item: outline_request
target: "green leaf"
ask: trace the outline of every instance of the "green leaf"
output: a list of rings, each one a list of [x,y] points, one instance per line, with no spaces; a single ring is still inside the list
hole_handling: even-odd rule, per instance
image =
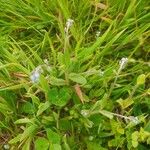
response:
[[[124,134],[124,128],[120,127],[117,127],[117,132],[121,134]]]
[[[86,144],[87,144],[87,150],[108,150],[105,148],[101,147],[99,143],[97,142],[98,143],[94,142],[90,142],[89,139]]]
[[[43,91],[47,93],[49,89],[49,85],[46,78],[42,75],[41,74],[40,80],[40,84],[43,90]]]
[[[150,87],[147,91],[147,94],[150,95]]]
[[[132,141],[132,145],[135,149],[138,145],[138,142],[136,141]]]
[[[8,114],[5,112],[10,111],[12,110],[8,107],[8,105],[0,103],[0,112],[7,116]]]
[[[67,104],[71,97],[71,90],[69,88],[65,87],[62,88],[61,87],[59,91],[58,88],[53,88],[49,90],[48,94],[48,98],[49,102],[57,106],[63,107],[64,106]]]
[[[143,142],[145,142],[148,137],[150,137],[150,132],[145,131],[141,126],[139,134],[139,140]]]
[[[134,103],[133,99],[128,98],[124,100],[122,99],[117,100],[117,101],[120,105],[122,108],[123,109],[127,108],[128,107]]]
[[[113,117],[113,114],[111,112],[104,110],[100,110],[99,112],[103,115],[109,118],[110,119],[114,118]]]
[[[9,144],[14,144],[20,141],[20,139],[22,135],[23,134],[18,134],[17,136],[9,141]]]
[[[20,142],[26,139],[27,138],[32,136],[32,134],[33,136],[35,132],[38,127],[37,125],[30,125],[30,126],[26,128],[21,136],[20,141]]]
[[[86,77],[85,79],[82,75],[74,73],[70,73],[69,75],[69,79],[75,82],[83,85],[87,83]]]
[[[83,121],[84,125],[88,128],[92,128],[94,124],[92,121],[86,118],[85,117]]]
[[[64,50],[64,56],[63,54],[64,59],[64,63],[67,69],[68,67],[69,69],[70,61],[70,53],[68,49],[66,48],[65,52]]]
[[[62,88],[61,88],[59,92],[59,98],[58,105],[61,106],[65,106],[67,104],[71,97],[71,92],[69,88],[64,88],[66,87]]]
[[[65,150],[70,150],[72,149],[68,146],[70,145],[68,144],[66,135],[64,135],[62,139],[64,144],[65,145],[63,145]]]
[[[97,110],[106,108],[107,105],[108,107],[108,103],[107,94],[104,94],[103,98],[101,98],[101,100],[96,101],[96,103],[92,106],[91,110]],[[109,103],[110,105],[110,102]]]
[[[60,144],[60,141],[61,139],[59,134],[55,132],[50,129],[47,128],[46,131],[47,137],[50,142],[54,144]]]
[[[48,99],[50,103],[52,103],[56,101],[57,101],[58,97],[58,88],[54,87],[54,88],[49,89],[48,95]]]
[[[59,126],[60,130],[64,130],[68,131],[72,129],[71,124],[71,122],[68,118],[68,117],[64,118],[63,118],[59,120]]]
[[[64,63],[64,54],[62,52],[58,52],[57,56],[57,60],[60,65],[64,65],[65,61]]]
[[[26,123],[24,124],[28,123],[32,123],[32,121],[31,120],[27,118],[22,118],[24,119],[17,119],[19,120],[15,121],[15,124],[23,124]]]
[[[66,81],[65,80],[54,77],[50,77],[50,83],[51,85],[60,86],[66,85]]]
[[[29,102],[25,102],[22,107],[21,110],[23,112],[27,114],[33,114],[35,112],[35,108],[33,104]]]
[[[37,115],[38,116],[44,112],[44,111],[48,109],[50,105],[49,101],[44,102],[46,103],[41,103],[38,108]]]
[[[137,81],[137,85],[140,85],[145,83],[145,78],[147,77],[143,74],[142,74],[138,76]]]
[[[111,132],[115,134],[119,134],[117,133],[121,134],[124,134],[124,128],[122,127],[120,122],[116,121],[113,119],[110,121],[111,127],[112,132],[111,130]]]
[[[51,144],[51,145],[49,150],[61,150],[61,145],[59,144]]]
[[[139,133],[140,132],[136,131],[132,133],[132,145],[135,149],[138,145],[138,143]]]
[[[150,122],[149,120],[145,126],[144,130],[150,132]]]
[[[30,146],[32,139],[30,138],[28,138],[25,142],[22,148],[22,150],[30,150]]]
[[[120,148],[118,147],[122,148],[124,143],[125,138],[123,137],[116,137],[113,139],[108,141],[108,146],[111,147],[117,147]]]
[[[38,97],[33,94],[29,93],[27,93],[27,96],[31,97],[33,103],[39,105],[40,103],[40,101]]]
[[[40,137],[35,141],[35,150],[48,150],[49,146],[49,142],[46,138]]]

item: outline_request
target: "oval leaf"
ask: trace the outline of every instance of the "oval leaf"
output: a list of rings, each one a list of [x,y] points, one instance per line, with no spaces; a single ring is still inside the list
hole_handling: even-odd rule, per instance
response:
[[[35,149],[38,150],[48,150],[49,146],[49,141],[46,139],[42,137],[39,137],[35,142]]]
[[[104,110],[100,110],[99,112],[103,115],[109,118],[110,119],[114,118],[113,117],[113,114],[111,112]]]
[[[46,103],[41,103],[38,108],[37,115],[38,116],[43,113],[46,109],[48,109],[50,105],[49,101],[44,102]]]
[[[87,83],[86,77],[85,79],[82,75],[74,73],[70,73],[72,74],[69,74],[69,79],[77,83],[82,84],[83,84],[83,85]]]
[[[137,81],[137,85],[140,85],[145,83],[145,78],[147,77],[143,74],[142,74],[138,76]]]
[[[50,142],[54,144],[60,144],[60,139],[61,141],[60,136],[59,134],[55,132],[50,129],[46,129],[47,137]]]

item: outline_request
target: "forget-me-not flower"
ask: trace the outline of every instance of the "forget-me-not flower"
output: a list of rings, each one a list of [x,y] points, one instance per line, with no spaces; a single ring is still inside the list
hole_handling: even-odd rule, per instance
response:
[[[42,66],[39,66],[35,68],[31,73],[30,78],[33,83],[37,83],[39,80],[40,76],[43,71],[41,67]]]

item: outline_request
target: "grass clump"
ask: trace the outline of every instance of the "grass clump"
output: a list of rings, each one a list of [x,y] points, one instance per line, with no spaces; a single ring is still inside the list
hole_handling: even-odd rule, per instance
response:
[[[115,149],[126,150],[148,150],[150,145],[150,105],[149,98],[150,92],[149,81],[150,73],[149,75],[150,65],[149,60],[150,12],[149,1],[145,0],[115,0],[104,0],[104,1],[92,0],[0,0],[0,148],[14,150],[18,149],[27,150],[33,149],[38,150],[79,150],[110,150]]]

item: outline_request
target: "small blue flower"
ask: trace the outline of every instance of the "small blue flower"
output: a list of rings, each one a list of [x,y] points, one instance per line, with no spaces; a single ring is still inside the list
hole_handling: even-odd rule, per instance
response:
[[[38,67],[34,69],[31,73],[30,78],[32,82],[32,83],[36,83],[40,81],[39,80],[40,76],[43,71],[41,67],[42,66],[38,66]]]
[[[40,74],[38,73],[40,72],[35,72],[31,74],[30,78],[33,83],[35,83],[39,81]]]

